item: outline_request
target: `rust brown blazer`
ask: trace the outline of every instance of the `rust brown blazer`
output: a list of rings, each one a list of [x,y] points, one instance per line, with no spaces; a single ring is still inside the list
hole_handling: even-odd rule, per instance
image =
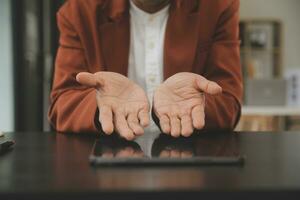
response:
[[[91,72],[106,71],[117,72],[127,76],[129,51],[130,29],[129,0],[68,0],[57,14],[60,33],[60,46],[57,54],[53,87],[51,94],[51,105],[49,111],[49,120],[56,130],[62,132],[74,132],[97,131],[94,121],[97,108],[94,89],[83,87],[76,82],[75,77],[77,73],[85,71]],[[208,79],[216,82],[223,87],[223,94],[215,97],[207,95],[206,112],[206,129],[233,129],[240,118],[242,94],[242,80],[239,50],[239,0],[171,0],[170,13],[167,25],[164,52],[164,75],[165,79],[179,72],[192,72],[202,75]]]

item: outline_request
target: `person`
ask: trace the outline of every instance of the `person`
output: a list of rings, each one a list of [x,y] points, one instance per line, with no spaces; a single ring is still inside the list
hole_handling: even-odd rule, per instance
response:
[[[239,0],[69,0],[61,8],[57,14],[58,25],[60,32],[59,48],[57,54],[49,115],[49,119],[53,127],[59,132],[103,132],[108,135],[115,133],[128,140],[132,140],[145,133],[144,128],[151,124],[151,113],[156,124],[163,133],[176,137],[182,136],[187,137],[191,136],[195,130],[233,130],[237,124],[240,117],[243,88],[240,62],[239,21]]]

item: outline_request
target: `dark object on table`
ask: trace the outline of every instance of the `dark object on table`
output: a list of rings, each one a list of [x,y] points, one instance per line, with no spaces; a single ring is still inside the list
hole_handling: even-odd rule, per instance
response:
[[[1,155],[11,150],[12,150],[13,147],[15,143],[14,141],[3,141],[5,142],[0,142],[0,155]]]

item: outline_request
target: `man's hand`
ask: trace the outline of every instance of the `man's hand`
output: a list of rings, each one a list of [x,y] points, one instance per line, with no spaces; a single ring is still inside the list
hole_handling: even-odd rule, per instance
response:
[[[104,132],[109,135],[116,131],[123,137],[128,140],[133,140],[136,136],[144,135],[144,127],[148,126],[150,122],[149,115],[149,103],[146,95],[142,88],[137,85],[126,77],[118,73],[106,72],[100,72],[93,74],[84,72],[77,75],[76,80],[81,84],[88,87],[94,87],[97,91],[96,97],[99,110],[99,121],[101,124]]]
[[[170,134],[174,137],[178,137],[181,135],[187,137],[191,136],[195,128],[196,129],[201,130],[205,125],[205,94],[216,95],[222,92],[222,89],[217,83],[210,81],[199,75],[191,73],[179,73],[167,79],[162,85],[160,85],[157,89],[154,94],[154,101],[153,106],[154,108],[154,112],[159,119],[161,128],[164,133]]]
[[[183,150],[169,149],[165,149],[161,151],[159,157],[164,158],[192,158],[193,156],[193,152],[191,151]]]

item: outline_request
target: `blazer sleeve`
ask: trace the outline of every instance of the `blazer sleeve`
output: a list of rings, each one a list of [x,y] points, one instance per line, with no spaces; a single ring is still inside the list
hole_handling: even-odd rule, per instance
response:
[[[84,50],[81,43],[79,35],[68,17],[63,14],[67,13],[60,10],[57,14],[57,20],[60,33],[59,47],[56,58],[53,84],[50,99],[51,103],[48,114],[49,120],[54,129],[60,132],[96,132],[97,128],[95,122],[95,117],[97,112],[96,93],[94,89],[84,87],[77,83],[76,76],[79,72],[88,71]]]
[[[243,92],[242,74],[241,70],[240,57],[239,25],[239,0],[233,0],[231,4],[224,11],[221,15],[216,26],[211,49],[209,53],[206,65],[207,66],[203,75],[209,80],[217,82],[223,89],[223,94],[216,96],[206,95],[206,105],[205,109],[206,117],[206,125],[204,129],[219,129],[223,130],[226,129],[233,130],[237,124],[240,118]]]

